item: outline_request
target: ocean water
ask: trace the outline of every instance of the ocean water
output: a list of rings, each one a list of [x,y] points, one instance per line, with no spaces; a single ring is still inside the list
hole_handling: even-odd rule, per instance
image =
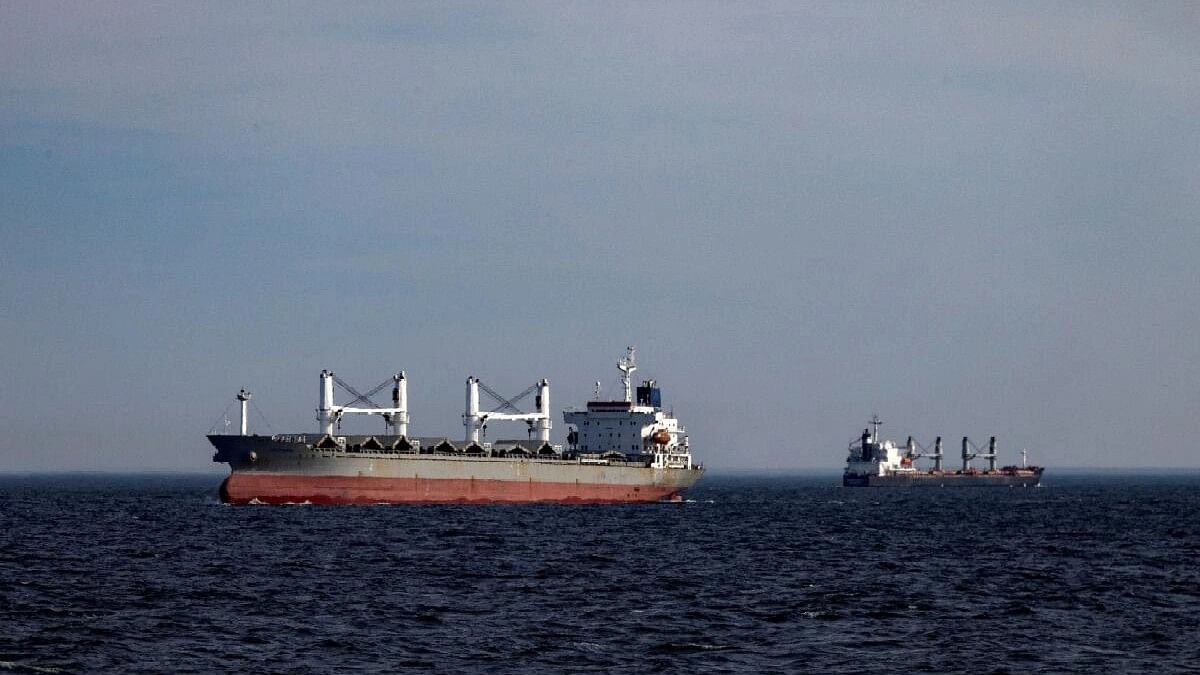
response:
[[[1200,475],[1056,476],[1051,470],[1042,489],[840,489],[837,477],[706,477],[682,504],[598,506],[229,507],[215,500],[220,476],[0,476],[0,672],[479,672],[1152,673],[1200,671]]]

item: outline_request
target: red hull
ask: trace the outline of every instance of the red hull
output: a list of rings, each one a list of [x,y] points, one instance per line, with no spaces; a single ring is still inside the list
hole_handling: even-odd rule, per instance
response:
[[[682,488],[660,485],[620,485],[465,479],[446,479],[316,476],[239,472],[231,475],[221,486],[222,501],[235,504],[257,503],[280,504],[290,503],[337,504],[419,503],[431,504],[460,503],[612,503],[653,502],[676,497]]]

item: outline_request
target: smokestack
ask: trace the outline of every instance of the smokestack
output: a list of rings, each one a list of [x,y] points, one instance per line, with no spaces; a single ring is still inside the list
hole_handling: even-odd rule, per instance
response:
[[[988,455],[989,463],[989,471],[995,471],[996,469],[997,458],[996,449],[996,437],[992,436],[989,441],[989,457]]]
[[[935,471],[942,471],[943,448],[942,447],[942,437],[938,436],[935,441]]]
[[[862,457],[862,461],[867,462],[871,461],[873,456],[873,448],[871,442],[871,435],[869,429],[864,429],[861,439]]]
[[[969,470],[969,462],[972,456],[969,451],[969,442],[968,437],[964,436],[962,440],[962,447],[961,451],[962,461],[962,471],[965,472]]]

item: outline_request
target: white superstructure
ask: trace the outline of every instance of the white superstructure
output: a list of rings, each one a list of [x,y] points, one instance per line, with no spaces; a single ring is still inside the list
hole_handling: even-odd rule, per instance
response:
[[[890,440],[879,440],[879,428],[883,423],[877,416],[873,416],[870,422],[872,429],[864,429],[861,438],[849,445],[845,474],[861,476],[878,476],[915,474],[919,472],[914,461],[922,457],[934,459],[933,472],[941,472],[943,459],[942,440],[940,436],[935,440],[933,452],[918,451],[918,445],[910,435],[904,447]]]
[[[568,442],[570,449],[583,457],[594,457],[596,461],[631,455],[653,455],[653,466],[663,468],[693,468],[686,430],[673,415],[662,407],[661,391],[654,380],[646,380],[636,388],[636,400],[629,376],[637,369],[634,348],[629,347],[625,356],[618,361],[625,400],[615,401],[595,400],[588,402],[586,410],[565,409],[564,419],[568,427]]]
[[[864,476],[882,476],[901,473],[917,473],[911,455],[912,446],[902,448],[890,440],[880,441],[878,431],[882,421],[873,415],[871,422],[873,429],[864,431],[860,439],[849,446],[845,474]]]

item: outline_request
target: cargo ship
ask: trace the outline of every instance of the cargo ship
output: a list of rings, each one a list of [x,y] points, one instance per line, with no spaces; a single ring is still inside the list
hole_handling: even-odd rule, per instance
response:
[[[897,486],[902,487],[974,487],[991,486],[1034,487],[1039,485],[1044,468],[1026,465],[1027,453],[1022,449],[1022,466],[1008,466],[997,468],[996,437],[990,437],[986,452],[972,444],[968,436],[962,439],[961,469],[948,471],[943,469],[942,437],[937,437],[931,452],[918,445],[910,435],[902,448],[889,440],[879,440],[879,426],[883,423],[874,415],[871,421],[873,428],[864,429],[861,437],[849,445],[847,463],[843,477],[843,487]],[[920,470],[915,463],[922,458],[933,459],[933,467]],[[989,464],[985,470],[971,467],[971,460],[986,459]]]
[[[632,388],[631,375],[637,369],[633,347],[617,363],[625,396],[619,400],[602,400],[599,383],[585,409],[566,408],[567,446],[551,444],[550,383],[544,378],[511,399],[500,395],[474,376],[467,379],[463,439],[410,435],[406,373],[398,373],[363,395],[329,370],[321,371],[317,433],[258,435],[248,433],[247,405],[252,395],[243,389],[235,396],[241,408],[240,433],[207,435],[216,450],[212,461],[229,464],[231,471],[220,487],[220,498],[227,503],[397,504],[404,503],[620,503],[676,500],[703,475],[704,467],[693,461],[686,430],[662,403],[661,390],[653,379]],[[380,434],[341,434],[342,418],[348,415],[381,416],[386,430]],[[526,422],[528,438],[487,441],[488,424],[499,422]],[[392,403],[385,408],[370,398],[391,383]],[[353,397],[346,405],[334,404],[335,383]],[[480,406],[480,391],[496,401],[490,410]],[[533,410],[526,412],[518,404],[533,394]]]

